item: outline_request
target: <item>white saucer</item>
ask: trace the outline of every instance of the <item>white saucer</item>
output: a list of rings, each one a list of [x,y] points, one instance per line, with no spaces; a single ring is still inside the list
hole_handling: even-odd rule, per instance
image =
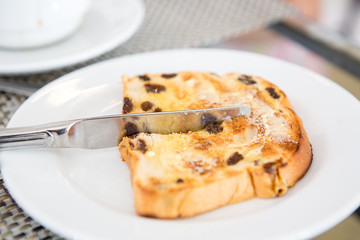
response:
[[[51,70],[75,64],[98,56],[106,52],[123,43],[131,37],[141,25],[145,14],[145,8],[141,0],[107,0],[97,1],[93,1],[90,9],[81,26],[72,36],[57,43],[41,48],[25,50],[16,50],[0,49],[0,74],[15,74],[32,73]]]

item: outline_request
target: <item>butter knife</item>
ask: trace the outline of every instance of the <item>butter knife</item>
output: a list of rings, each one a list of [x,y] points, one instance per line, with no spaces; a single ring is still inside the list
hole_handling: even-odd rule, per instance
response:
[[[141,132],[165,134],[186,132],[199,130],[212,123],[221,121],[235,117],[251,115],[251,109],[249,105],[239,105],[215,108],[191,110],[164,112],[158,112],[134,114],[123,114],[72,120],[27,127],[15,128],[7,128],[0,131],[0,150],[13,148],[32,147],[70,148],[98,149],[118,146],[123,137],[132,135]]]

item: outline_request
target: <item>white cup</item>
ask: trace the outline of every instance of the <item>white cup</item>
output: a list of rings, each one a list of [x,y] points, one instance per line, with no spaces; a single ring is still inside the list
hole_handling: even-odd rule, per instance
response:
[[[62,39],[68,36],[78,28],[82,21],[84,16],[88,9],[90,4],[90,0],[0,0],[0,47],[20,49],[37,47],[53,43]]]

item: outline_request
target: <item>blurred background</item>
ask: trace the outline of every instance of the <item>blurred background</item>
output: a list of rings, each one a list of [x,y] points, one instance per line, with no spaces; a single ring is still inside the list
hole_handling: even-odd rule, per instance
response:
[[[289,3],[297,7],[304,15],[330,29],[360,44],[360,29],[359,25],[360,17],[360,0],[293,0],[288,0]]]

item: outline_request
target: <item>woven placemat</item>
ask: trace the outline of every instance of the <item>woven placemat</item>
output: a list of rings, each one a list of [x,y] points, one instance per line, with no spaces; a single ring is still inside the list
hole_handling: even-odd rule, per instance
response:
[[[180,0],[145,0],[146,14],[143,24],[135,35],[126,43],[94,59],[69,67],[49,72],[28,75],[10,76],[0,75],[1,81],[23,84],[27,84],[36,88],[40,87],[65,74],[85,66],[101,61],[129,54],[164,49],[198,47],[209,47],[222,41],[266,26],[270,24],[298,14],[297,10],[280,0]],[[60,239],[60,237],[48,230],[28,216],[13,200],[4,186],[0,173],[0,239]],[[0,127],[5,127],[16,109],[26,100],[26,96],[4,92],[0,92]]]

